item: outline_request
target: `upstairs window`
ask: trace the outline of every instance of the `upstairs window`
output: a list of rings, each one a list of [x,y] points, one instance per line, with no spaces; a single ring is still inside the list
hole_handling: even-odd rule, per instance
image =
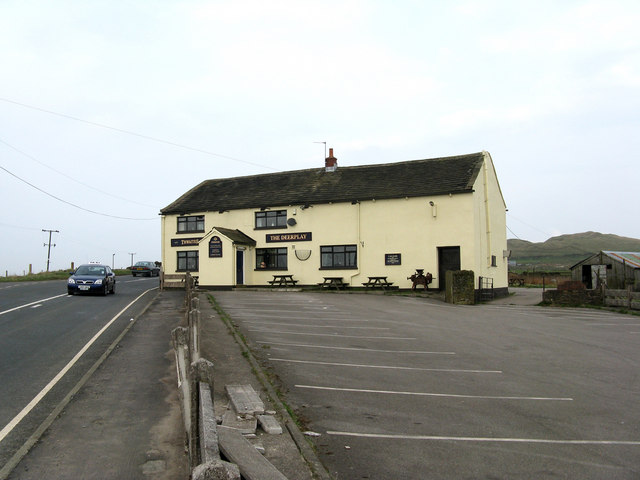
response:
[[[281,228],[286,228],[287,224],[287,210],[278,210],[276,211],[261,211],[255,213],[255,228],[258,229]]]
[[[204,215],[197,216],[192,216],[178,217],[177,221],[178,233],[199,232],[204,232],[205,229],[204,224]]]
[[[357,268],[357,249],[356,245],[336,245],[334,246],[321,246],[321,269],[344,269]]]

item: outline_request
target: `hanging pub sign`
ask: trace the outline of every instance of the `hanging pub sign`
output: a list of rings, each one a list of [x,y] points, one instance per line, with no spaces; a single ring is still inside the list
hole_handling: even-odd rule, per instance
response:
[[[401,254],[399,253],[389,253],[385,254],[385,265],[401,265]]]
[[[311,241],[312,239],[312,232],[302,232],[300,233],[272,234],[266,234],[266,243],[272,243],[278,242]]]
[[[173,238],[175,239],[171,239],[171,246],[174,247],[193,246],[197,246],[201,238]]]
[[[222,257],[222,242],[219,236],[212,236],[209,242],[209,258],[218,258]]]

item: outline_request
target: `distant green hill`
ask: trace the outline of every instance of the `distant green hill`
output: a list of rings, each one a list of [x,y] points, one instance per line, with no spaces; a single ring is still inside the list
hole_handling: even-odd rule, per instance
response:
[[[603,250],[640,252],[640,239],[624,237],[611,234],[604,234],[596,232],[583,233],[564,235],[553,237],[544,242],[536,243],[518,239],[508,239],[507,244],[511,252],[510,261],[517,264],[509,268],[512,270],[530,270],[534,268],[538,270],[556,271],[567,270],[573,265],[593,254]]]

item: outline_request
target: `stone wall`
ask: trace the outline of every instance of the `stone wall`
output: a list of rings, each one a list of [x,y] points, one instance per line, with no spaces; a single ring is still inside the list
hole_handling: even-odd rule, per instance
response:
[[[446,271],[446,281],[445,300],[447,303],[468,305],[475,305],[474,272],[470,270],[461,270],[457,271]]]
[[[572,289],[556,290],[548,290],[543,293],[543,301],[550,304],[555,305],[580,306],[581,305],[603,305],[603,297],[600,290]]]

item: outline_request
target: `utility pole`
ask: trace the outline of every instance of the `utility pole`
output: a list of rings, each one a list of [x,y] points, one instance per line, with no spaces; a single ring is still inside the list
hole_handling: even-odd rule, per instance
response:
[[[49,234],[49,242],[44,244],[44,246],[48,246],[47,265],[46,271],[49,272],[50,260],[50,254],[52,243],[51,244],[52,237],[52,233],[59,233],[59,231],[58,230],[54,230],[42,229],[43,232],[48,232]],[[53,244],[54,248],[57,245]]]
[[[130,266],[133,266],[133,261],[134,255],[137,253],[129,253],[131,256],[131,262]]]
[[[112,269],[114,269],[115,253],[113,253],[112,256]]]

